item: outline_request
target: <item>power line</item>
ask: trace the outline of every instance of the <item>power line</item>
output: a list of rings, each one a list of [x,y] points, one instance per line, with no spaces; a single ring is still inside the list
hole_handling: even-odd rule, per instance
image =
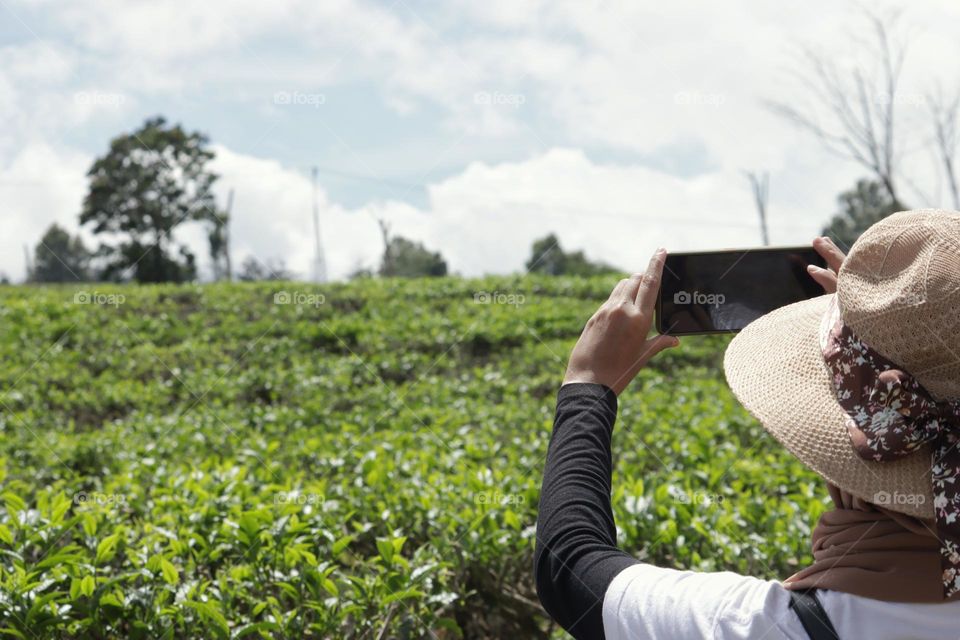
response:
[[[420,183],[408,183],[360,174],[356,174],[332,168],[314,165],[311,169],[318,172],[348,180],[367,182],[379,184],[386,186],[407,190],[418,188],[421,189],[426,189],[427,185]]]
[[[756,229],[756,223],[716,220],[711,220],[706,216],[699,218],[682,218],[671,215],[667,216],[661,216],[639,215],[635,212],[616,210],[589,209],[568,205],[553,203],[546,203],[531,201],[510,201],[496,200],[496,204],[512,206],[526,206],[543,210],[550,215],[566,217],[576,217],[582,220],[587,220],[598,217],[636,222],[666,222],[686,225],[730,227],[735,228]],[[808,230],[808,225],[792,224],[779,224],[774,228]]]
[[[547,209],[556,215],[560,215],[584,217],[600,217],[633,221],[656,222],[664,221],[663,217],[640,216],[633,212],[586,209],[568,205],[556,204],[545,205],[541,202],[529,201],[505,201],[497,200],[497,204],[507,204],[513,206],[532,206],[542,209]],[[357,181],[375,183],[402,189],[409,190],[414,188],[427,189],[427,185],[419,183],[402,183],[343,171],[327,167],[315,166],[315,171],[342,178]],[[669,216],[669,222],[687,225],[705,225],[736,228],[756,228],[756,224],[722,221],[713,221],[703,218],[690,218],[686,219]],[[806,230],[809,226],[796,224],[775,224],[774,228]],[[565,214],[555,214],[556,209],[563,209],[569,212]],[[763,223],[765,228],[769,226],[770,219],[766,218]]]

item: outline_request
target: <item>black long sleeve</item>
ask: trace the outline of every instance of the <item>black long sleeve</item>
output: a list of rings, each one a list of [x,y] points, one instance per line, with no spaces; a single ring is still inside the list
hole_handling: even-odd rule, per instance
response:
[[[545,609],[559,624],[576,638],[603,639],[602,602],[607,588],[617,573],[638,561],[617,548],[615,524],[610,501],[612,468],[611,439],[617,412],[617,396],[606,386],[595,384],[570,384],[561,386],[540,496],[535,557],[535,576],[538,595]]]

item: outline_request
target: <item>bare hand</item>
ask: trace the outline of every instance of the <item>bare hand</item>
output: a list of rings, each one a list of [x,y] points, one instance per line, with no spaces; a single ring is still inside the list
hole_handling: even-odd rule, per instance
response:
[[[830,238],[824,236],[814,239],[812,244],[817,253],[825,259],[828,268],[824,269],[815,265],[808,265],[807,269],[812,278],[821,285],[826,293],[835,293],[837,288],[837,274],[845,257],[845,255]]]
[[[652,357],[664,349],[679,346],[679,340],[674,336],[661,335],[647,339],[653,320],[656,300],[658,295],[666,251],[660,248],[651,259],[646,272],[620,281],[614,289],[609,298],[589,320],[572,352],[563,384],[582,382],[603,384],[619,395]]]

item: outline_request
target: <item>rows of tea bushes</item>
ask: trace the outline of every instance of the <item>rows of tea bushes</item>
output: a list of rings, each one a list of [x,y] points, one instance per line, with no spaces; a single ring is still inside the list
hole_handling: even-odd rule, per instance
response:
[[[551,426],[554,398],[568,352],[585,321],[616,279],[527,278],[372,280],[320,287],[289,283],[187,286],[0,288],[0,638],[440,638],[563,637],[538,606],[531,571],[539,481]],[[670,566],[743,571],[783,578],[807,558],[807,528],[822,508],[823,490],[738,406],[719,370],[725,339],[691,338],[653,363],[622,397],[616,448],[615,506],[622,545],[640,558]]]

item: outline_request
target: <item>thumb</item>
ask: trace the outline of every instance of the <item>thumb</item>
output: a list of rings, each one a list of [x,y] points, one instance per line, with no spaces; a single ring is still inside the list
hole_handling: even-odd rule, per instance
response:
[[[831,270],[822,268],[815,265],[808,265],[807,270],[811,277],[823,288],[826,293],[832,293],[836,292],[837,286],[837,274]]]
[[[646,341],[643,359],[644,364],[662,351],[671,348],[679,346],[680,342],[675,336],[665,335],[659,335]]]

